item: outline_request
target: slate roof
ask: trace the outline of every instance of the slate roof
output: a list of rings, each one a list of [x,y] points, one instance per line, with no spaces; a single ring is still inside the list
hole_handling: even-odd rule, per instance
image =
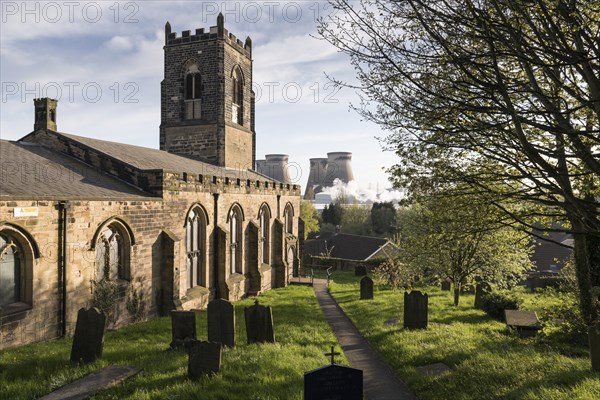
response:
[[[23,142],[14,142],[0,139],[0,199],[81,199],[140,199],[153,197],[152,195],[101,172],[75,159],[52,150],[42,145]]]
[[[330,257],[351,260],[366,260],[383,246],[387,244],[388,240],[384,238],[338,233],[326,239],[321,238],[305,240],[304,245],[304,252],[314,256],[324,255],[326,248],[331,250]]]
[[[572,252],[572,248],[565,247],[565,245],[572,247],[573,243],[572,235],[562,232],[548,232],[546,236],[548,240],[544,240],[536,237],[534,237],[534,251],[531,257],[532,261],[534,261],[538,271],[556,271],[562,268],[567,260],[571,257]],[[540,231],[536,230],[536,235],[543,235]]]
[[[162,150],[90,138],[59,132],[51,132],[57,135],[82,144],[103,153],[108,156],[133,166],[141,170],[164,170],[183,173],[183,172],[206,175],[214,175],[224,177],[268,181],[274,181],[273,179],[254,171],[234,168],[219,167],[190,158],[170,153]]]

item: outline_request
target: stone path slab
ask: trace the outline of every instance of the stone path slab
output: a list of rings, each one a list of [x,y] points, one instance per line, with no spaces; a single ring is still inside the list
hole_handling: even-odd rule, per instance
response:
[[[332,328],[350,364],[354,368],[363,370],[363,378],[364,390],[368,400],[413,400],[417,399],[403,382],[396,377],[387,365],[380,358],[337,304],[328,291],[326,280],[315,279],[313,286],[317,299],[326,319]]]
[[[126,366],[108,366],[92,373],[82,378],[70,383],[51,393],[41,398],[41,400],[83,400],[88,398],[98,391],[104,389],[121,382],[138,373],[143,369]]]

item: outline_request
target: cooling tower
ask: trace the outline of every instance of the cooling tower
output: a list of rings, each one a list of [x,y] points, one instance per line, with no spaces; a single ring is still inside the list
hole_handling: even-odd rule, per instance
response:
[[[348,152],[332,152],[328,153],[326,173],[323,182],[323,187],[332,187],[335,179],[339,179],[345,183],[354,180],[351,163],[352,153]]]
[[[269,154],[264,156],[266,157],[265,165],[265,170],[260,172],[269,177],[279,182],[287,184],[291,183],[288,173],[288,155],[284,154]]]
[[[310,158],[310,168],[309,175],[304,196],[304,199],[308,200],[312,200],[315,198],[315,194],[321,192],[326,174],[327,158]]]
[[[256,160],[255,163],[256,163],[256,167],[255,171],[261,174],[266,175],[266,160]]]

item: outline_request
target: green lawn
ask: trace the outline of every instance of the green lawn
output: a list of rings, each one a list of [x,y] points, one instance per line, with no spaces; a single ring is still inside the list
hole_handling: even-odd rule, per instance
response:
[[[370,343],[421,399],[565,399],[600,399],[600,374],[591,372],[587,349],[539,337],[524,339],[508,332],[504,324],[491,319],[483,312],[473,309],[474,295],[464,295],[458,308],[452,306],[452,294],[435,288],[420,289],[429,294],[429,326],[428,330],[405,331],[402,326],[403,304],[403,291],[380,290],[376,287],[374,300],[359,300],[359,279],[349,274],[336,274],[330,289],[336,300]],[[416,371],[416,367],[443,361],[454,370],[450,373],[434,377],[426,377]],[[530,294],[520,292],[524,299],[525,308],[535,310],[535,306],[544,302]],[[384,326],[384,321],[392,318],[400,318],[399,324],[388,327]]]
[[[0,399],[30,399],[46,394],[59,387],[104,366],[115,364],[138,366],[144,369],[142,373],[120,385],[97,394],[93,399],[243,399],[247,400],[302,399],[303,372],[328,364],[324,354],[336,340],[328,325],[325,321],[310,287],[293,286],[288,288],[269,291],[260,297],[261,304],[272,306],[275,328],[276,344],[247,345],[243,313],[243,307],[253,304],[254,299],[247,299],[235,303],[236,317],[236,348],[223,350],[221,374],[195,381],[187,380],[187,354],[183,351],[166,351],[171,340],[170,319],[163,317],[108,333],[105,338],[103,358],[95,363],[84,367],[71,366],[68,362],[72,340],[68,339],[30,345],[0,352]],[[206,313],[197,318],[198,339],[206,339]],[[338,362],[348,365],[342,356]]]

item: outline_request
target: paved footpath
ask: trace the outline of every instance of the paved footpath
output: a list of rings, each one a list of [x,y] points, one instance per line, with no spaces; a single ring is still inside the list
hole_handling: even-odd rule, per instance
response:
[[[354,325],[337,304],[329,293],[326,280],[315,279],[313,286],[317,299],[326,319],[331,326],[350,364],[354,368],[363,370],[363,386],[368,400],[417,400],[416,396],[411,393],[406,385],[394,375],[390,369],[379,357],[366,340],[361,335]]]

